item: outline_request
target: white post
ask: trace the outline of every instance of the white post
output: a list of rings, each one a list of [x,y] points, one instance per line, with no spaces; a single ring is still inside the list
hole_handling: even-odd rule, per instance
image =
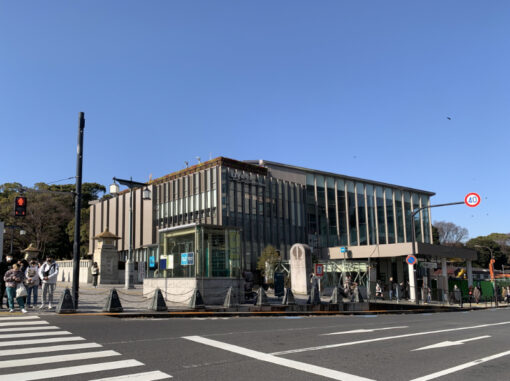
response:
[[[466,261],[468,284],[468,286],[472,286],[473,284],[472,264],[472,263],[471,259]]]
[[[415,301],[417,296],[415,286],[416,285],[415,278],[414,265],[412,265],[408,264],[409,283],[410,299],[410,300]]]

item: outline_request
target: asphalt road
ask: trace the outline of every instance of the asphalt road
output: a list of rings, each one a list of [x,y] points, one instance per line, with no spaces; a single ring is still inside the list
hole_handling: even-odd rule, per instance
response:
[[[167,379],[184,380],[321,380],[329,379],[346,380],[477,380],[484,379],[510,381],[510,308],[495,310],[408,315],[309,317],[289,317],[158,319],[124,319],[102,316],[53,315],[31,316],[0,316],[0,379],[17,379],[96,380],[141,373],[139,380]],[[70,339],[64,342],[43,343],[47,340]],[[69,345],[82,345],[89,348],[74,348]],[[46,335],[33,337],[31,333],[42,333]],[[49,360],[37,359],[49,356]],[[6,336],[21,334],[26,336]]]

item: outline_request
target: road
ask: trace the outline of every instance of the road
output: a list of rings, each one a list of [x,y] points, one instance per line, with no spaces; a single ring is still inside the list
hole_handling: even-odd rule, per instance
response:
[[[104,316],[56,315],[0,315],[0,380],[42,379],[49,378],[59,380],[151,380],[164,379],[187,380],[321,380],[331,379],[353,381],[372,380],[510,380],[510,308],[495,310],[407,315],[336,316],[332,317],[289,317],[162,319],[122,319]],[[138,373],[138,378],[117,378]]]

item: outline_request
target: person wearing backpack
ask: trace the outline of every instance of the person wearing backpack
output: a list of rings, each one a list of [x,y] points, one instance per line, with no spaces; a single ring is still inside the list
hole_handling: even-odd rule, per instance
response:
[[[42,281],[42,286],[43,298],[40,310],[48,306],[48,310],[52,308],[54,291],[56,287],[57,277],[59,272],[59,268],[58,264],[54,261],[54,257],[51,255],[46,256],[46,261],[39,269],[39,277]]]

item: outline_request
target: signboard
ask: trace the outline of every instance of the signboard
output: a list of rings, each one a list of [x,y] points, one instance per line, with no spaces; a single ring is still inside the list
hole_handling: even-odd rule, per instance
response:
[[[274,275],[274,293],[276,297],[284,296],[284,273],[282,272],[275,272]]]
[[[410,265],[413,265],[418,263],[417,258],[413,255],[408,255],[406,258],[406,262]]]
[[[481,201],[481,200],[480,196],[476,193],[473,192],[466,195],[464,201],[467,206],[471,207],[475,207],[479,205]]]
[[[422,267],[432,269],[436,269],[437,267],[437,263],[431,262],[421,262],[420,265]]]
[[[315,275],[318,276],[322,277],[324,274],[324,265],[322,264],[317,264],[319,263],[315,264]]]
[[[159,264],[159,268],[161,269],[165,269],[166,268],[166,264],[167,262],[166,258],[160,258]]]
[[[167,255],[167,258],[166,269],[173,269],[174,267],[174,255]]]
[[[150,256],[149,259],[149,268],[155,268],[155,258],[154,256]]]
[[[189,252],[187,253],[181,253],[181,265],[184,266],[189,266],[194,265],[194,252]]]
[[[343,253],[347,253],[347,247],[342,246],[341,248],[340,246],[340,252]]]

